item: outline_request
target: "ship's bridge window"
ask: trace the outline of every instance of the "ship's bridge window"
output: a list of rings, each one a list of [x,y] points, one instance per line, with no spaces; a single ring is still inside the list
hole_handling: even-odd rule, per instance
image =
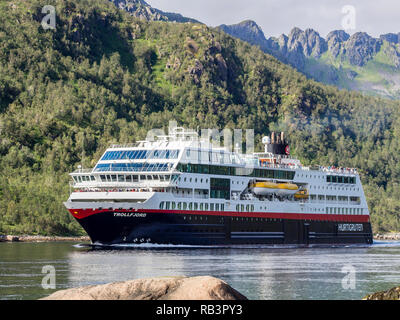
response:
[[[107,151],[101,159],[101,161],[118,160],[130,160],[151,159],[177,159],[179,154],[179,150],[135,150],[131,151],[128,150],[124,151]]]

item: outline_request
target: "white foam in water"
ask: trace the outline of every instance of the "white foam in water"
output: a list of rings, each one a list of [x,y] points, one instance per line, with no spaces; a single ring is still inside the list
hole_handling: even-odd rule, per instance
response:
[[[160,244],[153,244],[149,243],[137,244],[117,244],[107,245],[99,243],[95,243],[93,244],[85,245],[93,248],[116,249],[122,249],[120,248],[129,249],[200,249],[263,249],[285,249],[308,248],[314,247],[325,248],[335,248],[337,247],[342,248],[345,246],[321,245],[312,245],[308,246],[300,245],[264,245],[260,244],[248,245],[192,245]]]
[[[73,247],[78,248],[89,248],[120,249],[124,248],[129,249],[197,249],[201,248],[204,249],[225,249],[229,248],[236,249],[285,249],[308,248],[363,248],[386,247],[400,247],[400,241],[374,241],[373,245],[364,244],[342,245],[317,244],[305,245],[264,245],[260,244],[248,245],[191,245],[159,244],[144,243],[140,244],[116,244],[108,245],[100,243],[86,244],[85,243],[73,245]]]
[[[375,240],[372,246],[373,247],[400,247],[400,241],[383,241],[381,240],[377,241]]]

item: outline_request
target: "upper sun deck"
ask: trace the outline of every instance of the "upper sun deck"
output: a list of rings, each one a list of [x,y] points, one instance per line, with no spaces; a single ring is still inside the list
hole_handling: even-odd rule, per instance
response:
[[[357,170],[350,168],[343,168],[316,166],[303,166],[298,159],[291,157],[288,151],[288,145],[284,143],[283,135],[277,139],[274,134],[270,137],[264,137],[265,151],[261,153],[242,154],[237,147],[234,152],[228,147],[216,146],[210,141],[210,137],[199,137],[198,133],[192,130],[186,130],[182,128],[174,128],[166,135],[149,134],[146,140],[132,144],[112,145],[107,149],[93,169],[79,169],[70,175],[77,175],[90,173],[111,172],[144,172],[177,173],[177,164],[187,164],[242,168],[291,170],[314,171],[324,172],[327,176],[331,173],[341,175],[357,175]]]

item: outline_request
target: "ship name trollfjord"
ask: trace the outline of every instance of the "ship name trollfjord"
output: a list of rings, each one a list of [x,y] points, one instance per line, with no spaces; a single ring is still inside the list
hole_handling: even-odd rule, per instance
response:
[[[266,150],[262,153],[244,154],[221,147],[217,148],[205,139],[200,139],[196,131],[174,128],[166,135],[128,145],[114,145],[107,149],[95,167],[89,170],[80,169],[70,174],[72,178],[71,186],[73,190],[65,206],[87,232],[93,243],[106,245],[147,243],[185,245],[305,245],[372,244],[373,240],[368,207],[359,175],[355,169],[316,166],[310,167],[302,166],[299,160],[292,158],[283,133],[262,138]]]

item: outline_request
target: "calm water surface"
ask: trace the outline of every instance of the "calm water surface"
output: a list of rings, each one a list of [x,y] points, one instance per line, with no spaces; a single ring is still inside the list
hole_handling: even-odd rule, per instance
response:
[[[47,265],[55,266],[57,290],[73,287],[143,278],[165,276],[188,276],[211,275],[222,279],[251,299],[359,299],[369,293],[388,289],[400,284],[400,242],[378,242],[369,248],[295,248],[291,249],[265,248],[214,248],[210,249],[190,248],[152,247],[144,249],[99,251],[80,247],[74,243],[0,243],[0,299],[37,299],[50,294],[56,290],[45,290],[41,285],[43,277],[42,268]],[[346,274],[342,273],[343,267],[355,271],[355,288],[343,289],[342,281]]]

